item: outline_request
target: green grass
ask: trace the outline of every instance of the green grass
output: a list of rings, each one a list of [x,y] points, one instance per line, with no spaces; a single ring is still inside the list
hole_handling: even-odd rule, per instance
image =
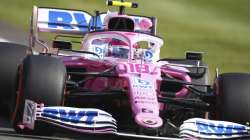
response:
[[[250,55],[250,12],[249,8],[250,2],[249,0],[174,0],[157,0],[153,1],[147,0],[133,0],[139,3],[139,9],[129,9],[127,12],[151,16],[156,16],[158,19],[158,34],[164,38],[165,44],[161,52],[161,57],[183,57],[185,52],[192,50],[205,52],[204,60],[210,65],[210,72],[213,77],[215,68],[218,66],[221,72],[250,72],[250,61],[248,60]],[[20,26],[22,28],[28,29],[29,25],[29,17],[31,13],[33,5],[42,6],[60,7],[64,8],[81,9],[92,12],[93,13],[95,9],[99,9],[101,11],[107,11],[107,7],[105,5],[105,0],[27,0],[23,1],[11,0],[2,0],[0,4],[0,18],[7,21],[16,26]]]

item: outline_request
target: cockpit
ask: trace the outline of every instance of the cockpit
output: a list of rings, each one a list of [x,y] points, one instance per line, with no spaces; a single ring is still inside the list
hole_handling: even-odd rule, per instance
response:
[[[93,51],[103,58],[104,57],[112,57],[128,59],[129,49],[129,44],[121,40],[114,38],[102,38],[98,39],[94,39],[90,44],[92,46],[89,46],[94,48],[94,50]]]
[[[143,60],[147,62],[155,62],[160,59],[159,58],[160,52],[160,48],[163,44],[163,42],[161,38],[154,36],[146,34],[141,33],[114,31],[108,31],[104,32],[96,32],[90,33],[84,38],[83,42],[83,46],[82,50],[87,51],[93,52],[99,55],[101,59],[105,59],[106,57],[110,57],[124,59],[131,59],[135,60],[138,59]]]

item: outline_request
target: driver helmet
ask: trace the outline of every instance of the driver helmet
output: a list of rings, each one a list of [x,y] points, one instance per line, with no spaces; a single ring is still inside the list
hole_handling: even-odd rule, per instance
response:
[[[106,56],[109,56],[121,58],[128,58],[129,51],[129,47],[128,44],[120,40],[116,39],[112,39],[109,44],[108,48],[108,52],[107,52]]]

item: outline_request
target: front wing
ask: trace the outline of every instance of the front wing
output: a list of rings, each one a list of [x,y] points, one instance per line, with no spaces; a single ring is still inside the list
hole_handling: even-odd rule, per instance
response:
[[[26,100],[25,105],[22,124],[24,128],[34,130],[37,122],[43,122],[49,125],[52,125],[63,129],[70,130],[74,132],[79,132],[84,134],[88,133],[95,134],[110,134],[114,136],[124,137],[139,138],[147,139],[164,140],[192,139],[221,139],[244,138],[250,138],[250,127],[243,125],[235,123],[222,121],[216,121],[198,118],[194,118],[184,121],[180,127],[179,136],[178,138],[173,138],[153,136],[139,135],[135,134],[123,133],[117,131],[117,125],[116,121],[112,116],[112,115],[102,110],[93,108],[79,108],[58,106],[46,107],[42,104],[38,104],[30,100]]]

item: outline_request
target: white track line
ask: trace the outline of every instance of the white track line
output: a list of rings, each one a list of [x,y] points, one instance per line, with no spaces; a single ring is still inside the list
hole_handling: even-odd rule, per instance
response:
[[[1,38],[0,36],[0,42],[10,42],[10,41],[4,38]]]

